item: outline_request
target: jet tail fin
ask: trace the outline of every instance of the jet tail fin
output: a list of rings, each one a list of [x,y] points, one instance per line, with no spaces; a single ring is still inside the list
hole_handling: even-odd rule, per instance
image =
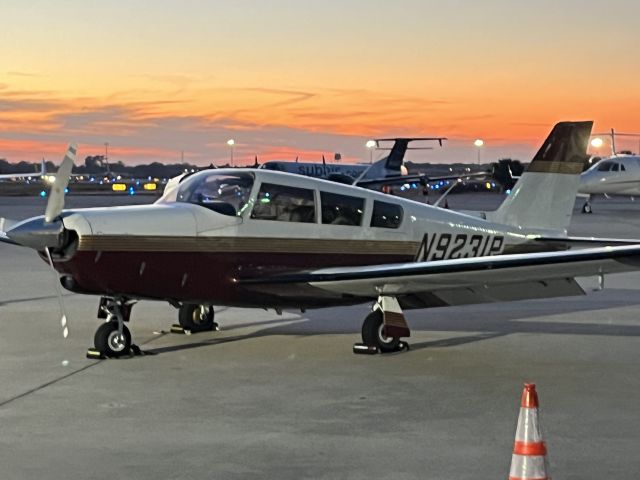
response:
[[[570,222],[580,179],[580,174],[588,157],[586,153],[593,122],[563,122],[557,123],[533,159],[528,168],[516,184],[511,194],[496,211],[487,213],[487,220],[514,226],[554,231],[565,236]]]

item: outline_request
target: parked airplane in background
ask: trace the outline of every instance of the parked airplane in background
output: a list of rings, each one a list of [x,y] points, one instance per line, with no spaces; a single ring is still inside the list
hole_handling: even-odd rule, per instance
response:
[[[597,148],[603,145],[602,136],[610,137],[611,156],[599,160],[582,174],[578,196],[587,198],[582,208],[582,213],[592,213],[591,196],[595,194],[602,194],[606,196],[615,195],[635,196],[640,194],[640,154],[636,155],[629,151],[618,151],[616,145],[616,137],[627,137],[640,138],[640,134],[634,133],[623,133],[617,132],[612,128],[610,132],[595,134],[591,144]]]
[[[38,172],[25,173],[7,174],[0,174],[0,180],[20,179],[25,178],[37,178],[42,177],[47,175],[46,169],[46,165],[44,160],[42,160],[41,165],[41,170]]]
[[[624,153],[602,159],[587,170],[583,172],[580,179],[579,196],[586,196],[586,200],[582,208],[582,213],[592,213],[591,196],[596,194],[613,195],[640,196],[640,156],[632,154]]]
[[[567,237],[567,231],[593,122],[565,122],[557,124],[510,195],[497,210],[483,219],[349,185],[263,169],[229,169],[207,170],[185,177],[153,205],[63,210],[64,192],[75,157],[75,147],[70,147],[53,184],[45,215],[14,223],[0,234],[0,241],[32,248],[58,272],[62,286],[73,292],[101,296],[99,314],[106,321],[95,331],[95,349],[106,356],[120,356],[131,351],[131,334],[126,326],[134,303],[141,299],[166,301],[178,308],[180,325],[195,330],[213,326],[213,305],[271,308],[314,308],[374,302],[373,310],[363,321],[362,339],[367,349],[389,352],[399,348],[401,339],[411,334],[401,309],[408,309],[585,294],[574,278],[640,269],[640,242]],[[602,244],[596,248],[568,249]],[[61,319],[66,332],[66,316]]]
[[[322,162],[303,162],[269,161],[259,167],[263,169],[297,174],[351,185],[368,186],[398,182],[423,182],[431,180],[424,175],[410,175],[404,165],[404,158],[407,150],[430,150],[432,147],[409,147],[409,143],[417,141],[437,141],[441,147],[443,143],[447,139],[443,137],[414,137],[410,138],[399,138],[379,139],[375,140],[376,148],[383,150],[390,150],[389,155],[375,162],[369,163],[327,163],[324,158]],[[380,143],[392,142],[391,148],[380,147]]]

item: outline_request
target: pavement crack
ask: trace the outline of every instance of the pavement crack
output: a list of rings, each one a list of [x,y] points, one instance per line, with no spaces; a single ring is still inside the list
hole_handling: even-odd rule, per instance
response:
[[[15,401],[28,396],[41,390],[52,385],[57,383],[97,365],[103,361],[97,361],[50,381],[33,388],[27,391],[10,398],[1,402],[0,403],[0,408],[1,408]]]

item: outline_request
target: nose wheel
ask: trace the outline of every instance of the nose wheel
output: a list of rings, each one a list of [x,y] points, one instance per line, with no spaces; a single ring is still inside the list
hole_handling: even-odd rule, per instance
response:
[[[592,208],[590,202],[586,201],[582,208],[582,213],[587,214],[591,214],[592,212]]]
[[[98,317],[106,321],[99,326],[94,335],[94,348],[90,348],[87,353],[87,358],[115,358],[130,355],[136,351],[141,351],[132,342],[132,337],[130,331],[124,323],[129,321],[132,308],[136,301],[123,298],[113,298],[103,297],[100,301],[98,312]]]
[[[111,358],[129,354],[131,350],[132,340],[130,331],[124,324],[120,333],[117,322],[111,321],[102,324],[95,333],[94,338],[94,345],[95,349],[105,356]]]

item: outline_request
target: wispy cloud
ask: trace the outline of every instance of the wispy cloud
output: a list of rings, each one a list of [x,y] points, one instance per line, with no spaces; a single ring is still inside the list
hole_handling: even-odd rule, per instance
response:
[[[6,75],[14,77],[22,77],[37,78],[44,77],[44,75],[39,73],[30,72],[14,71],[7,71]]]
[[[180,151],[185,151],[190,159],[203,164],[218,160],[224,162],[229,154],[226,139],[236,138],[235,156],[240,162],[251,163],[256,154],[263,158],[321,158],[322,152],[332,158],[333,152],[341,152],[345,158],[363,158],[369,155],[362,145],[367,138],[391,135],[449,135],[453,132],[463,138],[471,134],[463,127],[490,120],[494,115],[472,113],[461,115],[458,100],[398,95],[362,89],[274,88],[256,87],[192,88],[180,91],[158,89],[121,91],[102,97],[66,97],[44,90],[6,89],[0,90],[0,148],[0,156],[10,156],[16,159],[40,157],[43,152],[53,158],[60,152],[48,150],[73,140],[85,146],[87,155],[101,150],[103,143],[109,141],[113,155],[121,155],[120,160],[131,162],[178,158]],[[165,79],[173,86],[191,79],[178,76]],[[21,145],[26,147],[24,151],[15,150]],[[32,148],[42,141],[42,148]]]

